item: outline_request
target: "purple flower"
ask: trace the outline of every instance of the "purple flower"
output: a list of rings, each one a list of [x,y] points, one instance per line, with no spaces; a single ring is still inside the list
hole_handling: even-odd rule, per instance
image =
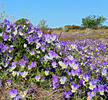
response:
[[[26,63],[26,61],[24,59],[23,61],[19,61],[20,66],[23,68],[25,67]]]
[[[70,55],[69,54],[68,59],[72,61],[74,59],[73,56]]]
[[[84,73],[83,78],[85,81],[86,83],[89,79],[89,74],[88,73]]]
[[[36,62],[34,61],[35,62],[31,62],[30,66],[29,64],[28,67],[29,70],[36,66]]]
[[[96,69],[96,65],[95,67],[92,63],[90,68],[92,69]]]
[[[45,75],[48,76],[49,74],[49,70],[45,70]]]
[[[104,67],[101,72],[103,76],[107,76],[107,69],[108,68]]]
[[[37,27],[34,29],[37,31],[40,29]]]
[[[62,61],[57,62],[59,63],[59,64],[62,68],[63,69],[67,69],[68,65],[69,64],[65,61],[62,62]]]
[[[53,83],[57,83],[58,81],[58,77],[57,76],[53,74],[52,77],[52,81]]]
[[[20,73],[23,78],[25,78],[27,76],[28,72],[25,71]]]
[[[57,65],[56,61],[52,61],[52,63],[51,63],[54,69],[55,68],[57,67]]]
[[[31,63],[29,66],[28,64],[28,70],[33,69],[31,68],[33,67]]]
[[[32,88],[33,91],[36,91],[38,89],[36,88]]]
[[[62,83],[60,84],[65,84],[67,78],[65,77],[61,77],[60,82]]]
[[[45,51],[45,46],[41,46],[41,49],[44,53]]]
[[[94,84],[95,84],[100,80],[96,79],[92,79],[91,83],[92,82]]]
[[[103,85],[99,84],[98,86],[98,90],[100,93],[100,95],[104,95],[104,93],[105,85]]]
[[[8,35],[4,34],[3,37],[4,41],[7,41],[8,37]]]
[[[12,52],[13,48],[11,47],[9,47],[9,53]]]
[[[32,49],[30,52],[31,55],[34,55],[35,53],[34,49],[33,51]]]
[[[83,85],[83,80],[80,80],[79,83],[81,85]]]
[[[36,66],[36,62],[34,61],[33,63],[32,61],[30,65],[28,65],[28,69],[31,69]]]
[[[45,36],[45,40],[47,43],[51,43],[51,35],[50,34],[46,34]]]
[[[40,74],[39,76],[35,76],[36,81],[39,81],[41,77],[40,78]]]
[[[6,84],[11,85],[11,79],[5,81],[8,83]]]
[[[76,84],[72,84],[71,86],[72,90],[71,90],[73,93],[77,91],[76,90],[80,87]]]
[[[25,24],[29,24],[30,23],[29,20],[24,21],[27,23]]]
[[[36,45],[36,49],[39,49],[41,46],[42,45],[38,42]]]
[[[4,51],[8,49],[8,46],[3,46],[3,49]]]
[[[13,62],[12,63],[12,67],[16,67],[17,62],[15,61]]]
[[[29,43],[33,42],[33,37],[29,37],[28,41]]]
[[[55,89],[60,85],[58,83],[53,83],[53,89]]]
[[[56,40],[57,36],[54,34],[51,35],[51,40],[54,41]]]
[[[11,98],[12,98],[16,97],[17,93],[17,89],[12,89],[11,88],[10,93]]]
[[[91,100],[95,95],[97,92],[97,88],[94,88],[94,90],[88,92],[88,95],[87,100]]]
[[[5,68],[9,65],[10,61],[8,60],[6,63],[5,67],[4,65]]]
[[[45,79],[45,77],[43,75],[41,78],[42,83]]]
[[[51,50],[50,49],[48,53],[50,58],[51,59],[59,57],[58,56],[56,53]]]
[[[20,100],[21,96],[19,95],[15,97],[14,100]]]
[[[91,82],[90,81],[89,86],[90,84],[89,89],[92,90],[95,88],[96,88],[96,84],[95,84]]]
[[[67,92],[66,89],[64,93],[65,97],[66,98],[70,98],[71,92],[71,90],[69,88]]]
[[[43,34],[42,31],[38,31],[38,33],[37,33],[39,38],[42,37]]]

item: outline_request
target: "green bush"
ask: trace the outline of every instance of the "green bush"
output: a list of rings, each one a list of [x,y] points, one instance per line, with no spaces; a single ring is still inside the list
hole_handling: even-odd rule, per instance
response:
[[[102,16],[90,15],[88,17],[84,18],[82,18],[82,24],[84,27],[91,28],[97,28],[102,26],[102,25],[106,20],[106,18]]]
[[[46,25],[47,21],[43,19],[41,20],[40,20],[39,24],[37,26],[40,30],[45,31],[43,30],[48,30],[49,28],[47,24]]]
[[[61,27],[57,27],[59,28],[53,28],[53,30],[63,31],[62,30],[64,29]]]
[[[29,20],[25,18],[22,18],[18,20],[14,23],[17,25],[31,25],[29,24],[33,25],[32,24]]]
[[[98,29],[108,29],[108,26],[102,26]]]
[[[64,31],[68,31],[67,32],[70,30],[82,30],[87,28],[85,27],[74,25],[65,25],[64,27]]]
[[[68,27],[64,27],[64,31],[67,32],[69,31],[69,28]]]

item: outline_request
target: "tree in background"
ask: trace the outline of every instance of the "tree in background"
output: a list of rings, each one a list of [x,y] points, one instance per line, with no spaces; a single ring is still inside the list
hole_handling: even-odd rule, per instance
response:
[[[44,31],[45,30],[49,29],[49,28],[47,24],[46,25],[47,21],[43,19],[41,20],[40,20],[39,24],[36,26],[40,28],[39,29]]]
[[[84,18],[82,18],[82,24],[84,27],[91,28],[97,28],[102,26],[102,25],[106,20],[106,18],[102,16],[90,15],[88,17]]]
[[[47,22],[47,21],[43,19],[42,18],[37,26],[39,29],[40,30],[45,34],[52,34],[52,32],[53,32],[51,28],[48,28],[50,27],[46,24]]]

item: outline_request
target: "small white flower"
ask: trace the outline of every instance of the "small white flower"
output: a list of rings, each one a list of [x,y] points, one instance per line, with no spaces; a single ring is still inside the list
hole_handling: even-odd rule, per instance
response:
[[[24,48],[28,47],[26,46],[28,45],[24,43]]]

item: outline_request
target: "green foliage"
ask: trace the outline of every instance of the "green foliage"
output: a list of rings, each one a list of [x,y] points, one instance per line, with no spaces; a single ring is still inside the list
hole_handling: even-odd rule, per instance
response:
[[[63,31],[62,30],[64,29],[61,27],[57,27],[59,28],[53,28],[53,30]]]
[[[17,25],[26,25],[31,24],[32,25],[32,23],[30,23],[30,21],[29,20],[25,18],[22,18],[18,20],[14,23]],[[28,22],[27,23],[27,21],[28,21]]]
[[[90,15],[88,17],[84,18],[82,18],[82,24],[84,27],[91,28],[97,28],[101,26],[102,26],[102,25],[106,20],[106,18],[102,16]]]
[[[108,29],[108,26],[102,26],[98,29]]]
[[[47,21],[43,19],[41,20],[40,20],[39,24],[36,26],[40,28],[39,29],[43,31],[49,29],[48,25],[47,24],[46,25]]]
[[[84,27],[83,27],[75,25],[65,25],[64,27],[64,31],[67,32],[70,30],[82,30],[86,28]]]
[[[69,28],[68,27],[64,27],[64,31],[67,32],[69,31]]]

